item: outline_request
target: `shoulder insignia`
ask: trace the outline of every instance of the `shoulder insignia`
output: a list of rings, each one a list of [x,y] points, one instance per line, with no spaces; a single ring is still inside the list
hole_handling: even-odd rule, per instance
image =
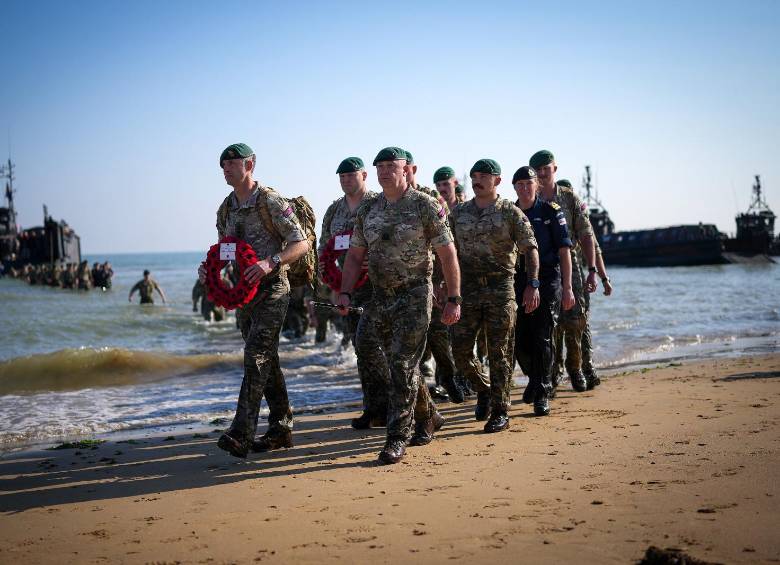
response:
[[[587,204],[584,202],[583,201],[580,205],[580,208],[583,212],[587,210]]]
[[[549,204],[555,211],[561,210],[561,206],[557,203],[553,201],[549,202]]]
[[[288,206],[286,210],[283,212],[283,216],[286,218],[288,218],[293,214],[293,210],[292,206]]]
[[[444,207],[440,207],[437,213],[437,215],[439,218],[443,218],[446,214]]]

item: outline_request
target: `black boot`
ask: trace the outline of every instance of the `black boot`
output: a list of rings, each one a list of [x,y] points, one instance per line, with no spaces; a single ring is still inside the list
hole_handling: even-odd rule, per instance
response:
[[[458,404],[464,402],[464,394],[461,388],[455,382],[453,377],[443,379],[442,385],[448,393],[450,401],[453,403]]]
[[[490,412],[490,391],[486,390],[477,393],[477,401],[475,411],[475,419],[478,421],[484,421],[488,419]]]
[[[253,452],[264,452],[277,449],[293,447],[292,434],[290,430],[284,430],[282,431],[270,431],[265,434],[253,442],[251,447]]]
[[[236,457],[242,458],[246,458],[249,450],[249,443],[244,439],[233,436],[229,430],[221,436],[218,441],[218,447]]]
[[[378,462],[382,464],[395,464],[401,461],[405,453],[406,440],[395,438],[388,438],[383,449],[379,454],[378,458]]]
[[[533,403],[534,396],[536,388],[533,383],[529,381],[529,382],[524,390],[522,398],[523,403],[528,404]]]
[[[429,444],[434,438],[434,432],[440,429],[444,423],[444,419],[437,410],[430,418],[422,422],[417,423],[416,426],[415,432],[408,445],[415,446],[420,446]]]
[[[585,377],[587,385],[587,390],[592,390],[601,384],[600,378],[596,374],[594,369],[592,371],[585,373]]]
[[[432,399],[442,402],[446,402],[451,401],[447,390],[441,385],[435,385],[433,386],[429,386],[429,393]]]
[[[504,412],[493,411],[489,419],[484,427],[484,431],[487,433],[497,433],[506,430],[509,426],[509,420],[508,415]]]
[[[359,417],[351,419],[351,426],[355,429],[362,430],[371,428],[372,421],[374,417],[372,413],[368,410],[364,410],[364,412]]]
[[[543,392],[538,392],[536,395],[533,403],[534,407],[534,412],[535,416],[548,416],[550,411],[548,399],[548,395]]]
[[[587,389],[587,382],[582,372],[579,372],[574,375],[570,376],[572,387],[576,392],[585,392]]]

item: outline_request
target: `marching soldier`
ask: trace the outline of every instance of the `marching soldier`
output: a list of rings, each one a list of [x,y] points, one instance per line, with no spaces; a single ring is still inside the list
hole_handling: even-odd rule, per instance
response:
[[[443,421],[429,397],[426,385],[421,386],[417,367],[424,349],[432,304],[432,248],[440,259],[449,295],[442,314],[442,322],[446,325],[454,324],[460,317],[460,280],[456,254],[444,208],[435,200],[409,186],[407,175],[410,169],[405,151],[397,147],[387,147],[379,152],[374,161],[383,193],[358,208],[354,231],[345,263],[339,300],[343,315],[350,305],[363,260],[368,257],[369,278],[374,288],[373,298],[364,314],[358,329],[358,342],[369,323],[379,337],[388,366],[388,411],[386,444],[378,456],[382,464],[398,463],[404,457],[406,444],[421,445],[430,442]]]

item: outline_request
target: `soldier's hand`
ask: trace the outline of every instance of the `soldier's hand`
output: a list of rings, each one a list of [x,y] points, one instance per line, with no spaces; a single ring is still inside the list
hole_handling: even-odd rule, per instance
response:
[[[562,292],[562,304],[563,310],[569,310],[574,307],[575,303],[575,298],[573,292],[571,288],[564,288]]]
[[[442,313],[441,320],[444,325],[452,325],[458,322],[460,318],[461,312],[461,308],[458,304],[451,302],[447,302],[444,308]]]
[[[257,285],[261,280],[264,277],[273,271],[274,267],[272,263],[266,259],[258,261],[247,268],[243,274],[245,280],[251,285]]]
[[[201,263],[198,268],[198,277],[201,284],[205,284],[206,280],[206,268],[204,263]]]
[[[337,298],[336,305],[339,306],[338,313],[342,316],[346,316],[348,313],[348,309],[351,305],[351,301],[350,296],[346,293],[340,293]]]
[[[592,293],[596,291],[598,287],[597,276],[595,272],[590,272],[587,277],[586,282],[586,290],[588,293]]]
[[[611,282],[608,277],[603,278],[602,280],[604,288],[604,293],[602,293],[606,296],[610,296],[612,294],[613,288]]]
[[[539,306],[540,300],[539,290],[529,285],[524,288],[522,304],[524,307],[524,311],[527,315],[532,312]]]

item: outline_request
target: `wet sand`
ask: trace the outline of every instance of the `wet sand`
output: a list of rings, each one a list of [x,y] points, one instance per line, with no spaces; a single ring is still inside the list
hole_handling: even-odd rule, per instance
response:
[[[532,418],[530,407],[517,402],[521,391],[514,390],[511,429],[488,436],[473,418],[473,403],[441,406],[447,422],[431,446],[410,448],[404,463],[386,468],[374,462],[384,440],[384,429],[357,432],[347,426],[355,411],[298,417],[293,448],[236,461],[216,448],[217,433],[153,437],[125,443],[109,442],[94,449],[29,452],[0,457],[0,563],[184,562],[373,563],[398,562],[418,563],[557,562],[630,563],[639,560],[649,545],[680,549],[701,560],[728,563],[780,562],[780,488],[780,354],[678,364],[611,377],[592,393],[576,394],[563,386],[548,418]]]

